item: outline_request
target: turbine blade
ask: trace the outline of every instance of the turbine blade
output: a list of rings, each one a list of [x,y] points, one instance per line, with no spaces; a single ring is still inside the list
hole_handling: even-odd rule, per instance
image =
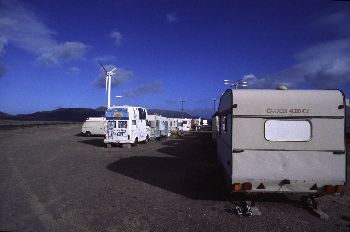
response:
[[[98,62],[101,66],[105,72],[106,74],[107,72],[107,71],[103,64],[98,60],[97,59]]]

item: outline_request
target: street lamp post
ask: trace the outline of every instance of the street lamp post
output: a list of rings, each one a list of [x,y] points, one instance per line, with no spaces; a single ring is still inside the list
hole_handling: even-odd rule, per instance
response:
[[[115,97],[120,99],[121,98],[124,96],[115,96]]]

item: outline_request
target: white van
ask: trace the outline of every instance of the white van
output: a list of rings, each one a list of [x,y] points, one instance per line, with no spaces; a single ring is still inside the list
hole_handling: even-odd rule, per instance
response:
[[[104,128],[106,123],[106,119],[103,117],[90,117],[83,123],[82,130],[82,134],[86,135],[87,136],[97,135],[98,136],[103,136],[105,135],[105,131]]]
[[[150,129],[147,125],[147,110],[141,107],[125,106],[115,106],[107,109],[105,115],[107,123],[106,131],[106,135],[104,141],[107,144],[136,144],[141,141],[148,142],[150,137]]]
[[[301,193],[306,195],[329,193],[344,193],[346,180],[346,148],[344,136],[345,114],[345,102],[343,92],[336,90],[230,90],[225,91],[221,98],[218,112],[219,120],[219,133],[217,139],[217,152],[219,160],[224,169],[230,189],[234,192],[242,192],[251,193],[258,192]]]

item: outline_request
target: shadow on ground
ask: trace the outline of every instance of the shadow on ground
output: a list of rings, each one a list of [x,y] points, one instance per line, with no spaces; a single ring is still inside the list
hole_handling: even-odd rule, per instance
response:
[[[90,139],[78,141],[78,142],[94,146],[99,147],[104,147],[107,145],[104,143],[104,139],[102,138],[92,138],[94,139]]]

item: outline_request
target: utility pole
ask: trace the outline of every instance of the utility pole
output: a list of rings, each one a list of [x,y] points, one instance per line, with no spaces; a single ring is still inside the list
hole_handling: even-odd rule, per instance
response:
[[[182,103],[182,109],[181,107],[182,113],[182,120],[183,118],[184,109],[183,106],[184,102],[187,102],[184,100],[179,101]]]

